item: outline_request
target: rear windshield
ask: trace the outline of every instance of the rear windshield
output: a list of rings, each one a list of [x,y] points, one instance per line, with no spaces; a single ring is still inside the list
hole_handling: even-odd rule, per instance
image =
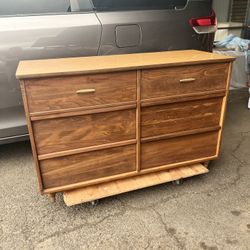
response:
[[[97,11],[112,11],[133,10],[145,10],[170,9],[181,8],[186,6],[188,0],[92,0],[94,6]]]

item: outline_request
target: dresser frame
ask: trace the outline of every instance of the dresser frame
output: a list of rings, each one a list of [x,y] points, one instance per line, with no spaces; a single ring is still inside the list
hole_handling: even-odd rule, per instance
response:
[[[36,167],[37,176],[41,193],[46,194],[53,200],[56,193],[60,192],[64,192],[64,198],[67,205],[73,205],[150,186],[161,184],[166,182],[173,181],[208,172],[207,168],[203,167],[210,161],[219,158],[226,107],[231,76],[233,58],[199,51],[187,50],[189,51],[179,51],[125,55],[68,59],[38,60],[40,61],[24,61],[20,63],[17,72],[17,78],[20,79],[21,89],[27,121],[33,155]],[[35,112],[30,111],[31,106],[28,100],[30,94],[27,91],[27,82],[33,79],[48,79],[49,82],[54,77],[66,77],[82,75],[91,75],[115,72],[130,72],[132,71],[136,72],[136,100],[132,101],[122,102],[117,105],[111,104],[83,107]],[[39,154],[37,146],[39,142],[35,139],[38,132],[34,130],[34,123],[45,120],[50,120],[55,118],[94,114],[105,113],[116,111],[120,112],[123,110],[135,110],[135,138],[111,143],[60,151],[49,153]],[[118,147],[128,146],[133,144],[136,149],[136,163],[134,171],[65,185],[49,188],[45,188],[40,165],[41,161],[90,152]],[[213,98],[221,98],[222,101],[218,126],[199,128],[188,131],[181,131],[163,135],[152,136],[151,138],[141,138],[142,127],[141,129],[142,110],[148,107],[164,105],[176,103],[180,103],[184,106],[192,101],[206,100]],[[193,67],[200,65],[201,67],[219,65],[227,65],[227,72],[225,88],[193,92],[186,94],[164,96],[157,98],[142,99],[142,71],[154,69],[180,69],[180,67],[192,66]],[[216,144],[216,150],[214,154],[207,157],[203,157],[190,160],[161,165],[157,167],[141,169],[141,160],[142,143],[147,143],[175,138],[180,138],[205,133],[212,133],[218,132]],[[192,78],[180,79],[184,83],[192,82]],[[55,65],[61,65],[60,71]]]

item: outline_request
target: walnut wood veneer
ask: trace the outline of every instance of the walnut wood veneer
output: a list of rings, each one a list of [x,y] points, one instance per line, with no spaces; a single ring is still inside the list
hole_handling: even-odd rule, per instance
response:
[[[26,61],[20,62],[17,72],[17,76],[20,80],[23,99],[40,188],[42,194],[49,194],[102,184],[108,182],[112,185],[112,181],[121,181],[120,186],[124,187],[125,183],[129,183],[129,178],[137,178],[139,184],[123,190],[133,190],[146,186],[141,182],[145,179],[155,178],[152,173],[158,173],[166,179],[172,179],[162,171],[171,169],[172,173],[175,169],[216,159],[219,155],[223,125],[233,58],[200,51],[188,50],[179,51],[95,57]],[[195,175],[196,164],[188,173],[182,176]],[[151,179],[150,185],[155,182]],[[202,169],[200,173],[207,172]]]

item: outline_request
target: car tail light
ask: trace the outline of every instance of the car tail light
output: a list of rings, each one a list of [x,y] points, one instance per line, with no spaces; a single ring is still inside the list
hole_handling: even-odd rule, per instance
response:
[[[196,32],[196,33],[201,34],[213,33],[216,32],[217,28],[217,20],[216,15],[214,11],[212,11],[211,15],[206,17],[193,18],[189,20],[190,25],[191,25]]]

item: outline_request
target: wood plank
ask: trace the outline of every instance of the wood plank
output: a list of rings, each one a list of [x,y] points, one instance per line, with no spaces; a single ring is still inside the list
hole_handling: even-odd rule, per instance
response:
[[[40,155],[38,155],[38,159],[40,160],[44,160],[56,158],[60,157],[67,156],[84,153],[96,151],[100,150],[107,149],[124,146],[133,145],[137,143],[137,140],[135,139],[131,139],[133,140],[128,140],[112,143],[99,145],[82,148],[75,149],[64,151]]]
[[[174,138],[178,138],[181,137],[194,135],[201,134],[209,132],[217,132],[221,130],[221,127],[219,126],[215,126],[211,127],[206,127],[198,129],[189,130],[178,132],[177,132],[166,134],[159,135],[150,137],[142,138],[141,137],[141,142],[143,143],[156,142],[161,140],[165,140]]]
[[[16,76],[19,79],[50,76],[84,74],[105,72],[110,71],[117,71],[159,67],[167,66],[169,67],[178,65],[203,64],[221,62],[229,62],[235,60],[235,58],[217,54],[194,50],[186,50],[182,51],[169,51],[165,52],[143,53],[132,54],[91,57],[67,58],[59,59],[20,61],[17,71]]]
[[[226,95],[223,100],[222,108],[221,112],[220,125],[222,128],[220,132],[218,137],[217,150],[217,156],[219,156],[222,142],[222,135],[224,127],[225,118],[227,105],[229,93],[230,82],[231,80],[232,71],[233,63],[231,63],[227,66],[229,67],[227,79],[227,85],[226,89],[227,89]]]
[[[94,114],[71,117],[37,121],[33,122],[33,127],[38,155],[53,153],[70,150],[99,145],[118,142],[128,140],[136,139],[136,110],[125,110],[123,111],[115,111],[107,113]]]
[[[226,90],[228,67],[228,63],[211,64],[202,65],[188,66],[187,65],[178,67],[168,68],[152,69],[142,70],[141,95],[142,100],[152,99],[178,95],[191,94],[209,91],[220,90]],[[187,80],[191,78],[191,81]]]
[[[42,112],[34,113],[30,114],[30,117],[31,121],[36,121],[52,119],[59,118],[76,116],[81,115],[85,115],[103,113],[115,111],[118,111],[132,109],[136,109],[138,103],[134,102],[130,102],[132,103],[120,103],[121,105],[112,106],[106,107],[103,106],[102,108],[92,107],[92,109],[82,107],[77,109],[59,110],[55,112]]]
[[[41,174],[40,165],[39,165],[37,149],[34,137],[33,129],[31,121],[29,114],[29,109],[26,92],[25,86],[25,82],[22,80],[20,81],[21,85],[20,85],[23,102],[25,111],[26,118],[29,134],[30,141],[32,150],[33,157],[35,164],[36,171],[39,187],[40,192],[43,193],[44,188],[43,186],[43,182]]]
[[[177,103],[183,103],[191,101],[208,99],[213,98],[220,97],[224,97],[226,94],[226,89],[221,89],[223,90],[213,90],[209,91],[201,92],[186,94],[176,95],[172,96],[168,96],[153,98],[149,99],[141,100],[141,106],[144,107],[160,105],[166,104]]]
[[[221,110],[223,98],[214,98],[212,99],[203,100],[184,102],[186,103],[180,103],[168,104],[143,108],[141,112],[141,137],[143,138],[156,136],[199,129],[213,127],[220,125]]]
[[[197,164],[189,166],[181,167],[169,170],[137,176],[105,183],[94,185],[87,187],[70,191],[64,192],[64,200],[67,206],[71,206],[95,200],[128,192],[157,185],[158,185],[176,180],[182,179],[202,174],[209,173],[208,169],[201,164]]]
[[[140,168],[141,162],[140,164],[141,150],[140,151],[141,143],[141,102],[140,104],[141,98],[141,89],[140,91],[141,83],[141,72],[139,69],[137,72],[137,102],[136,119],[136,137],[137,141],[136,156],[137,157],[136,170],[138,172],[140,172]]]
[[[132,145],[128,146],[120,147],[110,149],[106,149],[97,151],[84,153],[70,156],[64,156],[59,158],[51,159],[40,161],[41,174],[43,178],[44,188],[46,189],[64,186],[74,184],[95,180],[106,177],[109,177],[126,173],[130,173],[136,171],[136,145]]]
[[[73,190],[89,186],[99,184],[108,182],[122,179],[131,177],[138,176],[138,172],[136,171],[132,172],[130,172],[117,175],[113,176],[105,177],[98,179],[87,181],[76,183],[58,187],[44,189],[43,193],[46,194],[62,192],[66,191]]]
[[[141,146],[141,170],[150,169],[157,168],[157,167],[170,165],[175,163],[179,163],[199,159],[205,158],[212,157],[216,155],[217,142],[218,138],[218,132],[209,132],[201,134],[191,135],[163,140],[144,143]]]
[[[212,156],[193,160],[191,160],[175,163],[160,166],[153,168],[143,169],[140,171],[140,175],[141,174],[153,173],[159,171],[167,170],[183,166],[192,165],[202,162],[210,161],[218,159],[219,158],[215,155]]]
[[[33,114],[39,112],[57,112],[61,110],[77,109],[81,107],[87,108],[94,107],[101,108],[105,105],[118,105],[120,103],[136,101],[136,71],[126,71],[127,72],[97,74],[95,75],[71,76],[66,76],[37,79],[28,79],[25,83],[27,96],[29,107],[29,111]]]

